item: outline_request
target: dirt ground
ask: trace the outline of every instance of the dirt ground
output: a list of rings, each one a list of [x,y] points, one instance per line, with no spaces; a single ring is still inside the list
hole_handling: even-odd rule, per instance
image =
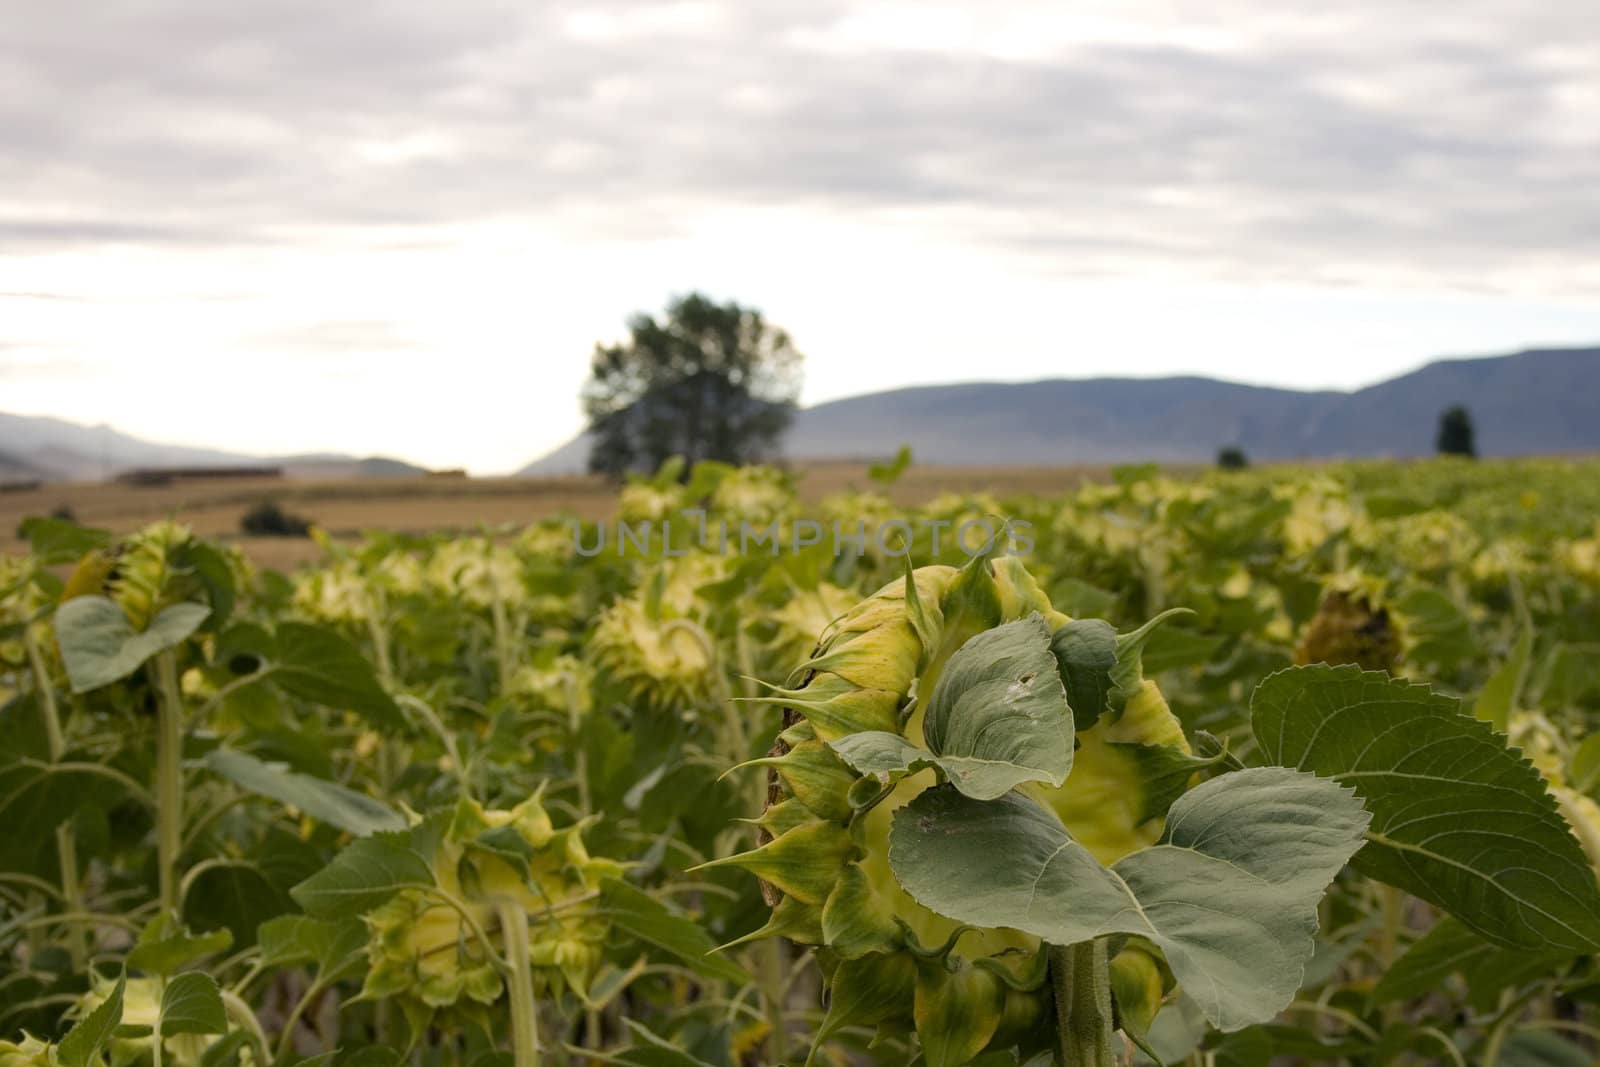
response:
[[[468,531],[484,527],[525,524],[560,514],[593,520],[613,515],[616,487],[591,476],[537,478],[469,478],[459,477],[375,478],[324,482],[266,478],[195,480],[150,487],[115,484],[64,484],[0,494],[0,553],[18,553],[26,547],[15,535],[22,519],[68,509],[77,522],[122,533],[166,516],[183,521],[203,536],[241,545],[257,565],[286,570],[320,555],[314,542],[303,538],[244,536],[239,521],[246,511],[264,501],[275,501],[286,511],[315,523],[339,539],[354,539],[367,530],[383,529],[407,532]],[[1107,467],[911,467],[888,494],[900,504],[917,504],[945,491],[987,491],[1000,496],[1065,492],[1085,482],[1108,479]],[[801,498],[811,502],[852,487],[873,488],[866,464],[828,463],[799,468]]]

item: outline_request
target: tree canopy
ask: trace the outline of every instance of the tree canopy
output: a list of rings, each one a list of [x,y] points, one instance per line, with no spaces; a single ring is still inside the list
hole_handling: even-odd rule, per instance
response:
[[[1477,455],[1474,426],[1469,412],[1464,406],[1452,406],[1441,414],[1436,442],[1437,452],[1442,455],[1457,455],[1471,458]]]
[[[591,471],[618,475],[633,471],[652,471],[672,455],[684,456],[686,473],[700,459],[742,464],[774,458],[792,418],[798,396],[802,358],[786,332],[769,324],[758,310],[692,293],[672,300],[661,319],[643,312],[630,319],[628,341],[613,345],[596,344],[582,398],[593,442],[588,464]]]

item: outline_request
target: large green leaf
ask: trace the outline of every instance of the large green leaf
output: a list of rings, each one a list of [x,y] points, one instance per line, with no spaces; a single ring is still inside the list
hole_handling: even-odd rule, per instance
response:
[[[386,830],[403,830],[407,824],[401,815],[380,801],[336,783],[291,771],[281,764],[264,762],[237,750],[215,749],[206,756],[205,763],[213,770],[247,791],[271,798],[292,806],[322,822],[357,835]]]
[[[196,630],[211,612],[207,604],[183,603],[168,606],[157,614],[145,631],[135,631],[121,606],[105,596],[81,596],[68,600],[56,610],[55,633],[73,692],[81,693],[113,683],[133,673],[151,657],[182,642]]]
[[[1429,688],[1350,666],[1312,666],[1281,671],[1260,684],[1252,701],[1254,731],[1264,759],[1335,778],[1355,789],[1373,817],[1367,843],[1353,862],[1362,873],[1405,890],[1448,911],[1489,941],[1510,948],[1588,951],[1600,944],[1600,888],[1582,850],[1536,770],[1483,721],[1461,712],[1457,699],[1433,693]]]
[[[159,1036],[164,1037],[180,1034],[221,1034],[227,1030],[227,1018],[218,985],[210,975],[202,972],[186,972],[171,979],[164,988],[160,1007]]]
[[[1061,786],[1070,770],[1074,743],[1072,714],[1050,645],[1051,635],[1042,615],[1034,615],[976,634],[951,656],[932,694],[923,728],[930,752],[925,752],[894,734],[878,731],[849,736],[833,743],[834,749],[860,773],[902,773],[928,763],[939,767],[958,790],[978,800],[992,799],[1027,781]]]
[[[401,727],[404,721],[392,698],[384,689],[371,665],[356,647],[337,633],[324,627],[302,623],[286,622],[278,626],[270,669],[272,681],[291,694],[331,707],[352,709],[367,715],[375,724],[393,729]]]
[[[640,941],[672,956],[704,976],[743,985],[750,976],[741,968],[725,958],[713,954],[717,945],[701,926],[643,891],[617,879],[605,879],[601,886],[600,910],[613,926]]]
[[[975,926],[1015,928],[1062,946],[1120,933],[1143,935],[1161,948],[1177,979],[1215,1026],[1228,1031],[1270,1019],[1293,999],[1312,951],[1318,900],[1360,842],[1367,818],[1351,791],[1325,779],[1281,768],[1259,768],[1227,774],[1196,787],[1172,806],[1162,842],[1105,867],[1070,837],[1055,815],[1018,793],[982,804],[945,787],[926,791],[895,816],[891,832],[890,866],[911,896],[938,913]]]
[[[429,860],[432,851],[418,848],[417,831],[408,832],[382,832],[361,838],[342,851],[323,869],[292,888],[291,895],[308,914],[324,918],[344,918],[359,915],[381,904],[394,894],[405,888],[432,887],[436,884]]]
[[[87,760],[74,760],[61,764],[51,764],[33,758],[0,765],[0,824],[8,828],[7,839],[0,846],[0,858],[14,855],[13,849],[44,839],[57,826],[88,805],[107,812],[139,785]]]

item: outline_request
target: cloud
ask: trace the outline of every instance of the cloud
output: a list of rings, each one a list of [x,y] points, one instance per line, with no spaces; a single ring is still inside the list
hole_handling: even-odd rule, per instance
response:
[[[390,322],[361,320],[335,320],[308,324],[246,338],[244,342],[247,347],[268,350],[308,352],[319,356],[341,354],[379,354],[421,350],[423,346],[405,334],[399,326]]]
[[[1600,229],[1600,76],[1591,61],[1600,30],[1567,0],[1466,0],[1445,18],[1402,20],[1378,0],[1318,12],[1251,0],[1228,0],[1177,19],[1155,3],[1080,4],[652,3],[528,4],[503,0],[452,3],[286,0],[238,5],[136,0],[109,6],[78,0],[42,7],[0,39],[0,248],[40,252],[114,244],[188,250],[310,241],[404,228],[419,243],[432,232],[506,219],[621,238],[676,232],[695,216],[731,207],[906,218],[1083,275],[1169,268],[1220,279],[1600,289],[1590,250]]]

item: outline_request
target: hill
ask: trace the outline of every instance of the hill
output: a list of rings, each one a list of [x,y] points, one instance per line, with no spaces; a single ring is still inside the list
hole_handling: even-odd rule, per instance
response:
[[[426,473],[425,468],[387,457],[361,458],[335,454],[267,457],[146,441],[102,425],[90,426],[61,419],[0,413],[0,482],[64,482],[97,481],[123,470],[138,468],[268,465],[282,466],[287,476],[297,478],[407,477]]]
[[[1600,420],[1594,417],[1594,398],[1600,395],[1600,348],[1532,350],[1505,356],[1437,361],[1411,373],[1356,391],[1306,391],[1259,387],[1206,378],[1048,380],[1026,383],[974,383],[913,387],[843,399],[800,410],[785,447],[793,460],[881,457],[908,443],[921,464],[1088,464],[1133,461],[1210,462],[1221,445],[1238,445],[1255,459],[1285,459],[1424,455],[1432,453],[1438,415],[1445,406],[1462,403],[1473,413],[1480,452],[1503,456],[1600,450]],[[583,470],[588,444],[581,435],[518,473],[548,475]]]

